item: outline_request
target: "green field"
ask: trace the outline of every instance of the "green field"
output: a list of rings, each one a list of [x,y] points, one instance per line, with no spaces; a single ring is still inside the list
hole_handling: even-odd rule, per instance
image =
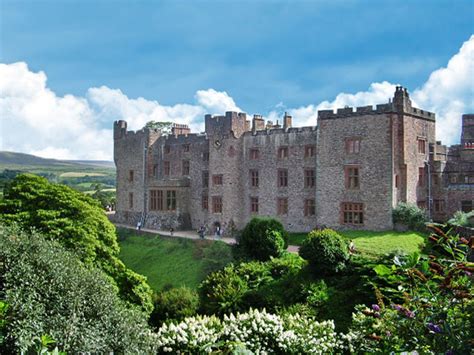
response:
[[[97,176],[106,176],[106,174],[105,173],[89,172],[64,172],[66,173],[62,173],[59,175],[61,178],[72,177],[78,177]]]
[[[415,251],[420,251],[424,246],[426,238],[422,233],[414,232],[406,232],[384,231],[379,232],[369,231],[344,231],[340,233],[348,240],[353,240],[356,249],[359,253],[371,256],[383,255],[393,252],[400,251],[406,253],[411,253]],[[307,234],[305,233],[290,233],[289,238],[289,245],[301,245]]]
[[[205,278],[209,260],[204,257],[206,250],[215,242],[208,240],[203,241],[166,237],[144,233],[138,235],[133,231],[121,228],[117,229],[119,237],[121,250],[120,257],[128,267],[141,274],[147,276],[149,284],[155,291],[159,291],[166,287],[171,287],[187,286],[196,289],[200,282]],[[227,248],[227,261],[225,255],[220,262],[225,263],[232,261],[228,257],[231,247],[219,241],[220,248]]]

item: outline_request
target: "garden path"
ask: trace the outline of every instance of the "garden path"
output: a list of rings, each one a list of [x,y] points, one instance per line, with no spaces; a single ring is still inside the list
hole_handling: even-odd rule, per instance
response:
[[[196,240],[200,238],[197,231],[191,230],[187,230],[185,231],[174,231],[172,237],[181,238],[192,239]],[[229,245],[236,244],[236,240],[233,238],[229,238],[225,237],[217,238],[213,236],[208,235],[204,238],[207,240],[219,240]],[[141,228],[141,232],[152,233],[158,234],[164,236],[171,237],[170,231],[157,230],[146,228]],[[299,249],[299,246],[289,245],[287,250],[292,253],[298,253]],[[123,224],[115,223],[115,226],[118,227],[136,230],[136,227],[131,226]]]

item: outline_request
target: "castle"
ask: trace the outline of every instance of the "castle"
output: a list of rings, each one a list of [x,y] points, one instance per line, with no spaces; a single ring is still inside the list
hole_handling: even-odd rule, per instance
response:
[[[412,106],[407,90],[399,86],[388,103],[371,106],[318,111],[318,126],[292,128],[292,117],[285,113],[282,126],[264,121],[261,115],[254,115],[250,122],[245,113],[226,112],[224,116],[205,115],[205,133],[193,134],[186,125],[174,124],[170,134],[163,134],[160,130],[146,129],[138,131],[127,131],[127,122],[118,120],[114,124],[114,158],[117,169],[117,190],[116,221],[134,225],[140,220],[143,226],[155,229],[197,229],[204,224],[211,231],[220,226],[224,231],[234,228],[241,229],[254,216],[273,216],[280,220],[288,231],[308,231],[319,225],[342,229],[384,230],[393,228],[392,209],[400,202],[414,203],[426,209],[432,219],[441,220],[448,218],[457,210],[469,211],[474,208],[474,115],[463,115],[461,144],[447,148],[435,139],[435,114]]]

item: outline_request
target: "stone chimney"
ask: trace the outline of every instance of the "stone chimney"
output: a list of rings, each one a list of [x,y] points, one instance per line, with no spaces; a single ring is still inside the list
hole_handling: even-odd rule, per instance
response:
[[[286,130],[292,126],[292,116],[285,112],[283,119],[283,128]]]
[[[261,115],[256,114],[256,115],[253,116],[252,125],[252,131],[254,132],[260,130],[264,130],[265,128],[265,124],[264,120]]]
[[[179,135],[187,135],[192,132],[191,131],[187,124],[173,124],[171,131],[172,134],[176,136]]]

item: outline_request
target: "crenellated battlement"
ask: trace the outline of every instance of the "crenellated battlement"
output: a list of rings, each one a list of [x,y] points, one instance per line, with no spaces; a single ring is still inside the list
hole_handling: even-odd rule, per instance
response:
[[[254,136],[258,136],[279,135],[292,133],[297,134],[307,132],[314,132],[317,130],[317,126],[307,126],[305,127],[295,127],[287,129],[281,128],[277,128],[267,129],[250,132],[245,132],[244,135],[245,137]]]

